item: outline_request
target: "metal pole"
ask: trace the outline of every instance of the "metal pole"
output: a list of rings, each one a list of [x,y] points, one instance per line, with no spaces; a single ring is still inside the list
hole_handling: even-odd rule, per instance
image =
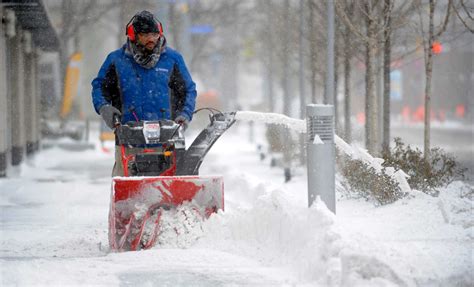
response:
[[[193,57],[192,52],[192,48],[190,28],[191,28],[192,24],[191,16],[189,11],[190,7],[189,6],[190,4],[188,0],[181,0],[180,5],[182,21],[181,41],[182,46],[181,47],[182,53],[184,57],[189,69],[191,68],[192,58]]]
[[[335,157],[334,134],[334,106],[330,105],[319,105],[309,104],[306,109],[307,119],[307,162],[308,184],[308,206],[310,207],[318,195],[331,212],[336,213],[335,188]]]
[[[305,32],[304,13],[304,5],[305,1],[300,1],[300,7],[299,15],[300,13],[299,40],[299,78],[300,100],[300,115],[302,119],[305,117],[306,100],[306,96],[304,78],[304,48],[305,40],[304,42],[305,37],[304,32]],[[304,150],[305,144],[305,138],[302,133],[299,138],[300,150],[301,150],[300,155],[300,162],[303,166],[305,162],[305,154]]]
[[[302,120],[305,116],[306,100],[306,95],[304,83],[304,29],[305,25],[304,20],[304,5],[305,1],[300,1],[300,11],[299,44],[299,78],[300,100],[300,111]]]
[[[326,84],[324,104],[334,104],[334,49],[335,35],[334,28],[335,24],[334,11],[334,0],[327,0],[327,9],[328,16],[327,20],[328,24],[327,36],[328,40],[327,49],[327,67]]]

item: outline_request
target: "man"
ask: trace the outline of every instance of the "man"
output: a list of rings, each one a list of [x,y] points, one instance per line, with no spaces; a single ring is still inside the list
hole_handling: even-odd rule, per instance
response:
[[[114,117],[119,116],[122,124],[132,121],[172,119],[186,128],[192,116],[195,107],[196,87],[181,55],[176,51],[166,46],[166,42],[161,24],[149,11],[143,11],[134,15],[126,27],[127,42],[123,47],[109,54],[99,71],[98,75],[92,82],[92,98],[95,110],[110,128],[114,128]],[[113,175],[123,175],[120,151],[116,147],[116,162]],[[132,153],[131,149],[127,153]]]

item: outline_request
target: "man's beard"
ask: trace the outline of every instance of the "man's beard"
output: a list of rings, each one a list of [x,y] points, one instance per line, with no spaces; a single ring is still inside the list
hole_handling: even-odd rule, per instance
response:
[[[153,68],[159,60],[162,46],[162,41],[158,41],[157,45],[152,49],[148,49],[143,45],[137,42],[132,42],[128,41],[128,47],[136,63],[147,69]]]
[[[137,42],[136,45],[140,52],[146,55],[153,53],[158,44],[158,42],[155,44],[154,44],[153,48],[150,49],[146,46],[148,46],[148,43],[147,43],[144,45]]]

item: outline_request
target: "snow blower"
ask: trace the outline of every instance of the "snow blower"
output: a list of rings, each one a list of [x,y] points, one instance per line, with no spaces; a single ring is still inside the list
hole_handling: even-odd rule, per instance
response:
[[[204,218],[224,208],[223,179],[221,176],[199,176],[199,168],[205,156],[215,142],[235,121],[235,112],[225,113],[218,112],[210,115],[210,123],[196,138],[187,150],[185,144],[184,131],[181,125],[169,120],[133,122],[121,125],[119,120],[115,129],[118,146],[121,150],[124,177],[114,177],[112,181],[111,203],[109,214],[109,243],[112,251],[131,251],[151,248],[155,243],[159,235],[160,219],[163,211],[174,209],[185,203],[189,203],[194,211]]]

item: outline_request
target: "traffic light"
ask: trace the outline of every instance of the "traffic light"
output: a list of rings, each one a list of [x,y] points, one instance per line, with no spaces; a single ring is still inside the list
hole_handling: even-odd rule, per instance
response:
[[[439,54],[441,53],[443,48],[440,42],[436,41],[434,41],[432,45],[432,50],[434,54]]]

